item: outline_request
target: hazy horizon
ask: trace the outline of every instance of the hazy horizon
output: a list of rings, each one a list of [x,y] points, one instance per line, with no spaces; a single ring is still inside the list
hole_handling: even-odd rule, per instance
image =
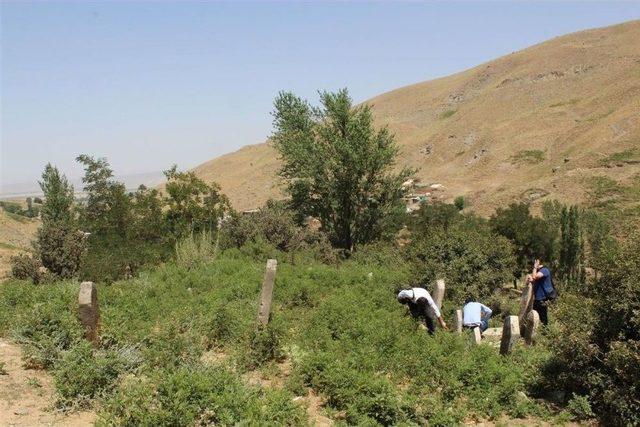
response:
[[[185,169],[248,144],[262,143],[271,131],[271,102],[279,90],[291,90],[315,102],[317,90],[347,87],[357,102],[399,87],[455,73],[506,54],[566,33],[628,21],[640,17],[640,2],[613,2],[367,3],[168,3],[48,3],[2,2],[2,23],[0,194],[15,184],[36,183],[47,161],[57,165],[74,181],[83,173],[74,160],[80,152],[107,158],[118,176],[156,174],[175,163]]]

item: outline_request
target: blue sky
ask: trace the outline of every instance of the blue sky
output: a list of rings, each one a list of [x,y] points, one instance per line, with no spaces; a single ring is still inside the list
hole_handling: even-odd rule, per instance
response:
[[[376,2],[305,3],[283,2],[113,2],[3,2],[1,8],[1,117],[0,184],[36,181],[47,161],[56,164],[74,179],[82,174],[73,159],[81,153],[107,157],[118,174],[158,171],[176,163],[185,169],[245,145],[262,142],[270,134],[272,101],[279,90],[289,90],[315,101],[317,90],[347,87],[357,102],[395,88],[456,72],[561,34],[640,18],[640,2]]]

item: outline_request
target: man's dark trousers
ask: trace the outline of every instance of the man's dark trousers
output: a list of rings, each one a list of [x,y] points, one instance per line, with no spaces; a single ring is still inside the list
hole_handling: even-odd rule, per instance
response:
[[[535,300],[533,304],[533,309],[537,311],[539,315],[540,320],[545,327],[548,323],[548,316],[546,303],[544,301],[536,300]]]

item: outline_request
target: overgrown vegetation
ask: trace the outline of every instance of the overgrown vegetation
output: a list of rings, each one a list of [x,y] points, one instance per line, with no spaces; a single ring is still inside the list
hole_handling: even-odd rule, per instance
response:
[[[460,196],[452,203],[423,203],[417,213],[404,213],[401,183],[410,171],[392,172],[397,149],[387,129],[374,130],[369,106],[354,107],[346,91],[321,94],[322,108],[315,108],[291,94],[283,93],[276,99],[274,143],[284,159],[282,174],[288,183],[291,200],[270,203],[245,215],[234,212],[216,184],[202,182],[194,173],[168,169],[165,194],[143,187],[130,194],[115,178],[106,160],[83,155],[85,199],[75,202],[73,188],[56,168],[47,164],[40,185],[45,195],[41,210],[42,223],[32,254],[13,258],[13,279],[0,286],[0,334],[23,344],[26,367],[49,369],[55,380],[58,408],[94,405],[102,425],[304,425],[312,422],[305,411],[309,391],[322,397],[324,414],[347,425],[458,425],[468,421],[515,417],[535,417],[553,421],[587,420],[597,415],[613,425],[639,425],[640,286],[640,237],[628,237],[622,246],[613,238],[611,216],[601,208],[616,205],[605,200],[613,190],[618,197],[640,198],[640,176],[625,185],[602,178],[592,182],[593,207],[584,208],[545,201],[541,216],[534,216],[525,202],[498,208],[488,220],[475,215]],[[551,321],[534,347],[517,346],[509,356],[501,356],[489,345],[471,346],[467,337],[438,330],[434,337],[424,333],[395,300],[398,289],[414,286],[432,288],[436,278],[446,279],[447,289],[443,312],[448,319],[468,296],[493,306],[495,318],[518,311],[518,298],[509,298],[504,285],[530,271],[533,258],[541,258],[552,270],[562,297],[550,307]],[[77,315],[77,278],[98,280],[102,324],[99,348],[85,343]],[[279,265],[270,322],[265,327],[255,327],[259,288],[266,258],[277,258]],[[560,395],[561,409],[547,402],[549,394]],[[534,162],[538,155],[526,151],[522,161]]]

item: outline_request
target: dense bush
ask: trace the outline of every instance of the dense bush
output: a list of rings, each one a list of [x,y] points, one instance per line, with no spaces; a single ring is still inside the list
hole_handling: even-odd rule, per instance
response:
[[[68,278],[73,277],[80,268],[84,257],[86,253],[86,241],[83,233],[76,229],[71,223],[61,222],[44,222],[37,232],[34,247],[36,253],[44,266],[52,273],[62,278]]]
[[[602,275],[591,291],[593,298],[587,298],[583,295],[574,296],[564,295],[557,308],[558,324],[553,332],[555,357],[547,368],[547,386],[562,389],[580,396],[585,396],[595,412],[615,425],[640,425],[640,381],[640,314],[640,286],[637,278],[640,273],[640,239],[636,236],[618,253],[612,256],[612,262],[602,271]]]
[[[417,282],[424,284],[431,284],[438,278],[445,278],[447,285],[447,299],[457,304],[462,303],[466,296],[483,299],[488,297],[495,289],[512,278],[515,262],[512,245],[505,237],[494,235],[486,225],[473,219],[460,220],[446,229],[436,229],[428,232],[423,236],[416,236],[410,246],[408,251],[410,258],[415,264]]]
[[[11,276],[20,280],[30,280],[37,285],[40,281],[40,270],[41,264],[37,259],[30,255],[24,254],[19,254],[21,255],[12,256],[10,260],[11,266]]]
[[[556,234],[550,231],[548,223],[542,219],[531,215],[529,205],[525,203],[513,203],[507,208],[498,208],[490,219],[490,224],[494,232],[507,238],[514,244],[517,264],[513,272],[516,277],[525,272],[530,271],[533,260],[537,258],[549,264],[553,259]]]

